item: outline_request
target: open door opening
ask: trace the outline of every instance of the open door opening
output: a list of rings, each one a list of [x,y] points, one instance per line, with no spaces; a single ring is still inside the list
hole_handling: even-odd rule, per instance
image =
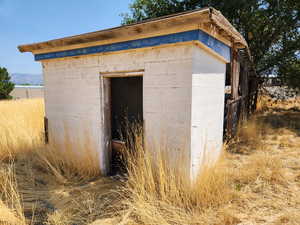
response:
[[[129,144],[125,142],[128,140],[130,134],[129,129],[133,126],[143,126],[143,76],[135,76],[133,77],[118,77],[110,79],[111,103],[111,131],[112,145],[111,164],[111,168],[110,170],[112,175],[123,172],[123,161],[121,156],[121,152],[124,145]]]

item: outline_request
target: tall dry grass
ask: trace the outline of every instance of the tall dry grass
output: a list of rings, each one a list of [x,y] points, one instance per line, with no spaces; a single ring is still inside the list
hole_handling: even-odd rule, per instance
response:
[[[154,166],[152,162],[149,162],[149,155],[143,154],[132,161],[135,163],[129,170],[127,183],[124,189],[124,191],[128,197],[123,202],[131,215],[131,219],[135,220],[135,224],[205,224],[204,219],[206,216],[204,212],[208,209],[210,209],[224,205],[234,199],[234,191],[231,187],[231,183],[230,174],[227,169],[219,165],[210,168],[202,172],[195,183],[191,183],[186,176],[173,170],[168,168],[161,158],[158,161],[159,166]]]
[[[52,142],[48,145],[44,145],[44,103],[43,99],[23,99],[25,100],[4,101],[0,101],[0,160],[8,159],[12,159],[18,156],[22,156],[30,154],[35,154],[39,157],[41,165],[46,168],[50,172],[57,176],[57,179],[64,183],[77,178],[80,180],[84,180],[95,177],[100,175],[99,164],[100,166],[99,157],[95,149],[92,145],[87,132],[83,143],[79,143],[71,139],[68,134],[68,130],[66,129],[63,146]]]
[[[39,156],[40,161],[45,169],[50,173],[54,175],[57,179],[61,183],[65,184],[71,182],[85,182],[91,179],[95,179],[97,177],[101,175],[100,170],[100,161],[98,153],[92,143],[88,135],[88,132],[85,132],[85,137],[83,138],[83,142],[71,139],[68,133],[68,129],[65,129],[64,137],[64,141],[61,145],[50,141],[51,142],[44,147],[35,153]]]
[[[257,117],[242,127],[234,144],[226,146],[227,151],[215,166],[204,169],[195,182],[190,182],[182,168],[182,162],[178,161],[175,167],[168,164],[169,159],[164,153],[165,149],[156,150],[156,157],[145,148],[139,131],[134,131],[134,138],[130,141],[131,145],[125,152],[127,176],[117,181],[101,177],[91,162],[84,158],[85,163],[80,163],[78,156],[73,150],[73,143],[66,134],[64,150],[52,145],[45,147],[42,142],[43,122],[43,111],[35,107],[43,107],[41,100],[19,100],[21,101],[0,102],[0,111],[6,107],[3,111],[5,116],[0,115],[0,141],[4,138],[5,142],[0,143],[0,153],[2,160],[0,166],[0,224],[34,224],[37,220],[42,224],[55,225],[84,224],[179,224],[215,224],[237,225],[242,222],[250,224],[296,224],[300,219],[298,211],[300,204],[299,180],[300,175],[299,154],[299,143],[289,140],[297,140],[297,126],[289,127],[290,123],[278,125],[291,129],[289,133],[281,132],[275,127],[269,126],[268,120]],[[83,151],[91,152],[92,148],[88,140],[82,144]],[[16,111],[18,105],[22,105],[24,113]],[[35,216],[28,217],[28,210]],[[272,120],[274,115],[265,115]],[[283,142],[288,148],[281,147]],[[28,136],[27,127],[31,130]],[[12,136],[16,132],[16,139]]]
[[[44,145],[44,104],[43,99],[23,99],[25,100],[0,101],[0,185],[1,190],[0,203],[0,224],[28,224],[32,222],[25,220],[25,211],[34,220],[34,213],[35,201],[39,202],[43,195],[45,199],[49,198],[48,193],[43,186],[36,185],[42,178],[41,182],[52,183],[52,185],[73,185],[90,181],[100,175],[99,164],[99,157],[95,153],[94,149],[90,143],[88,133],[84,143],[76,143],[66,134],[63,146],[52,143],[48,145]],[[37,209],[37,211],[47,212],[47,209]],[[49,218],[54,218],[56,214],[49,214]],[[81,154],[79,157],[78,153],[78,149]]]
[[[42,99],[25,99],[27,100],[4,101],[0,101],[0,156],[0,160],[14,157],[19,154],[23,154],[37,148],[41,147],[43,144],[43,135],[44,103]]]
[[[124,215],[123,222],[130,224],[207,224],[205,211],[228,203],[233,200],[235,196],[230,177],[231,173],[223,158],[214,166],[204,168],[195,181],[191,182],[190,177],[187,175],[183,160],[177,162],[176,166],[170,164],[167,152],[171,151],[164,148],[158,148],[154,151],[144,148],[142,135],[140,133],[141,129],[135,129],[133,141],[126,141],[131,143],[124,151],[124,157],[126,160],[127,178],[125,186],[120,191],[120,196],[126,196],[122,202],[122,206],[126,209]],[[223,214],[222,221],[231,221],[231,216]]]
[[[43,128],[44,104],[42,99],[25,99],[27,100],[5,101],[0,101],[0,182],[0,190],[1,194],[0,199],[0,220],[1,224],[17,225],[18,224],[29,224],[33,221],[26,221],[24,213],[22,199],[18,189],[17,177],[15,169],[16,162],[18,157],[22,157],[30,154],[37,149],[43,146]]]
[[[14,163],[12,162],[9,164],[7,164],[1,167],[0,172],[0,224],[13,225],[23,225],[28,224],[26,220],[24,215],[22,201],[19,193],[18,192],[14,168]]]
[[[125,209],[123,220],[128,224],[237,224],[241,222],[236,216],[236,207],[242,208],[250,207],[248,203],[254,198],[257,205],[265,205],[264,198],[260,199],[255,196],[263,196],[270,198],[284,198],[285,189],[293,179],[288,174],[282,158],[284,153],[280,154],[275,153],[268,145],[269,136],[274,134],[276,130],[256,115],[239,129],[237,138],[227,146],[223,156],[214,166],[203,169],[195,182],[190,182],[182,168],[183,161],[176,162],[177,167],[169,166],[167,156],[163,151],[171,151],[162,148],[153,155],[149,149],[144,149],[142,140],[138,135],[134,139],[134,145],[125,150],[125,154],[128,176],[125,186],[121,191],[121,195],[126,196],[122,202]],[[268,210],[281,207],[278,201],[267,203]]]

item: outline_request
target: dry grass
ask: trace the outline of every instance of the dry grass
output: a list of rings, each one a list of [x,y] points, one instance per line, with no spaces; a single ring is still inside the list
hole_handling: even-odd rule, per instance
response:
[[[56,146],[45,147],[42,142],[43,132],[43,104],[41,100],[20,100],[22,101],[0,102],[0,153],[1,157],[0,172],[0,224],[39,224],[58,225],[81,224],[105,225],[126,224],[209,224],[217,225],[252,224],[300,224],[300,150],[300,114],[296,104],[286,103],[272,103],[267,100],[263,110],[240,129],[238,137],[226,147],[227,150],[220,161],[214,167],[206,168],[193,184],[186,179],[178,161],[177,168],[167,168],[167,159],[163,153],[158,151],[155,159],[159,163],[153,164],[153,157],[142,147],[140,139],[136,137],[135,145],[127,151],[128,178],[119,180],[99,176],[99,170],[93,166],[99,162],[93,160],[92,148],[88,140],[82,144],[82,150],[89,154],[88,158],[84,158],[85,164],[80,163],[72,150],[72,144],[66,134],[64,151]]]
[[[44,107],[44,103],[42,99],[32,99],[28,100],[6,101],[0,101],[0,128],[0,150],[0,160],[6,159],[14,157],[19,154],[23,154],[28,152],[41,146],[43,142],[43,129]]]
[[[214,167],[204,170],[193,185],[186,180],[182,171],[166,167],[166,159],[162,153],[155,158],[159,165],[154,166],[147,150],[143,150],[140,144],[134,148],[134,154],[127,156],[129,163],[128,180],[123,191],[127,197],[123,200],[126,210],[126,221],[130,224],[282,224],[287,223],[296,225],[300,218],[300,214],[294,213],[300,210],[300,188],[299,177],[300,164],[299,160],[300,154],[300,139],[299,128],[300,115],[292,104],[290,110],[285,103],[280,111],[280,105],[276,104],[274,110],[270,105],[266,113],[257,114],[246,124],[240,130],[237,138],[230,143],[224,156]]]
[[[23,225],[27,224],[26,221],[23,211],[23,207],[22,205],[20,196],[17,189],[15,174],[14,167],[14,163],[12,162],[8,164],[1,167],[0,174],[0,190],[1,194],[0,205],[0,223],[2,224],[13,225]]]
[[[90,221],[86,219],[79,219],[85,214],[99,214],[93,204],[100,201],[100,196],[106,196],[107,190],[117,183],[108,178],[102,179],[103,182],[95,182],[94,186],[92,180],[94,180],[100,175],[98,155],[96,156],[87,136],[84,143],[77,143],[71,142],[66,133],[64,146],[59,146],[55,144],[44,146],[44,126],[43,122],[44,112],[44,104],[42,99],[29,99],[31,100],[0,101],[0,168],[3,176],[0,177],[0,187],[5,188],[0,191],[2,191],[0,212],[1,211],[4,218],[15,218],[8,221],[12,224],[17,220],[16,224],[21,224],[21,219],[27,218],[27,225],[31,220],[40,221],[48,221],[49,224],[69,224],[75,221]],[[104,192],[96,196],[89,195],[83,198],[83,196],[91,191],[96,192],[97,189]],[[84,157],[79,157],[73,149],[74,145],[82,152]],[[88,181],[91,188],[82,188]],[[62,216],[63,220],[58,218],[62,211]],[[78,208],[73,206],[77,202]],[[12,168],[9,171],[6,167]],[[100,203],[106,206],[107,203]],[[68,220],[69,216],[73,220]]]
[[[125,185],[119,194],[127,197],[121,202],[124,205],[127,222],[135,224],[206,224],[205,219],[206,210],[227,204],[235,198],[235,193],[231,186],[230,169],[226,167],[226,164],[222,158],[214,167],[204,168],[202,173],[195,181],[191,183],[182,168],[173,168],[169,167],[168,160],[163,151],[157,151],[155,155],[151,154],[149,150],[143,149],[140,137],[136,139],[136,144],[125,151],[127,160],[128,179]],[[175,164],[182,165],[182,161]]]
[[[42,167],[46,169],[50,173],[54,175],[62,184],[66,184],[70,182],[85,182],[91,179],[95,179],[96,177],[100,176],[100,171],[99,166],[100,164],[98,155],[91,143],[88,137],[86,137],[84,143],[76,143],[72,142],[67,134],[65,134],[65,139],[64,146],[59,146],[55,144],[49,144],[35,153],[39,156],[39,159]],[[73,147],[76,146],[76,149]]]

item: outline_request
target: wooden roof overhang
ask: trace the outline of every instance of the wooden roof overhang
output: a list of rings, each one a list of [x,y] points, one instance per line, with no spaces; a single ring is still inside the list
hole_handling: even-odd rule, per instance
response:
[[[212,8],[199,9],[143,21],[138,23],[132,24],[94,32],[36,43],[17,46],[20,52],[32,52],[35,56],[35,60],[43,60],[101,53],[104,52],[110,52],[156,46],[181,42],[193,42],[199,45],[222,60],[226,62],[230,61],[230,48],[248,48],[247,44],[242,36],[228,21],[220,12]]]

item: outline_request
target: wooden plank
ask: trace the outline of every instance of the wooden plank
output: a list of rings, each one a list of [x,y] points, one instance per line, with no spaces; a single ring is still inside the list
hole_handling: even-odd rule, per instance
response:
[[[229,139],[235,136],[237,132],[240,123],[248,119],[251,114],[256,110],[256,105],[258,93],[258,82],[257,77],[250,58],[248,52],[245,52],[245,50],[241,50],[233,49],[232,52],[231,67],[230,71],[231,79],[231,99],[227,101],[226,107],[227,111],[226,137]]]
[[[237,99],[239,96],[239,82],[240,68],[240,64],[238,60],[238,53],[236,49],[234,47],[232,50],[231,74],[231,98],[233,99]]]
[[[231,61],[231,98],[228,103],[227,122],[227,136],[230,138],[234,136],[235,124],[236,119],[237,121],[237,116],[238,106],[237,102],[240,101],[239,90],[239,85],[240,65],[238,59],[238,52],[236,48],[233,48],[231,54],[232,52]]]
[[[48,144],[49,143],[49,139],[48,124],[48,118],[46,117],[44,117],[44,139],[45,137],[44,141],[45,139],[45,144]]]
[[[227,107],[227,119],[226,130],[226,134],[227,138],[231,138],[232,132],[232,120],[233,122],[232,115],[232,104],[228,104]]]
[[[105,77],[103,78],[125,77],[130,77],[143,76],[144,70],[145,69],[138,69],[140,70],[123,71],[104,72],[100,72],[100,76]]]
[[[236,48],[243,48],[248,47],[247,43],[243,37],[230,23],[220,12],[214,9],[213,8],[211,15],[210,13],[210,17],[214,25],[215,25],[220,29],[225,31],[231,38],[234,43]]]
[[[111,142],[112,142],[112,148],[113,150],[121,153],[122,151],[125,147],[125,143],[124,141],[116,140],[113,139]]]
[[[108,78],[100,77],[101,105],[102,110],[101,111],[101,118],[102,124],[98,124],[103,126],[102,141],[103,150],[103,161],[105,169],[105,173],[108,174],[109,172],[109,166],[111,159],[111,96],[110,83],[110,79]]]
[[[241,94],[243,98],[241,102],[241,118],[242,120],[246,120],[247,119],[249,114],[248,105],[248,100],[249,92],[248,85],[249,87],[248,76],[248,71],[249,67],[247,61],[242,58],[240,58],[241,62],[240,71],[240,86]]]

